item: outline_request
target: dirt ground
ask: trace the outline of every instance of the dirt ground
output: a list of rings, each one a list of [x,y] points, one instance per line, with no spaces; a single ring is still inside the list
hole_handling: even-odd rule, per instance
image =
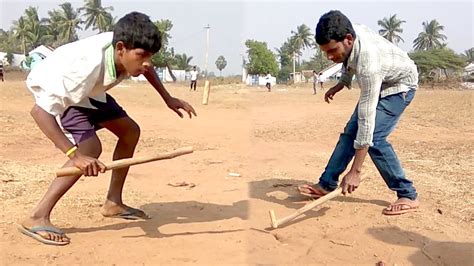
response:
[[[174,96],[188,100],[197,109],[198,117],[191,119],[181,119],[164,105],[158,94],[147,84],[126,83],[109,91],[141,126],[142,136],[136,153],[137,157],[193,145],[194,153],[173,159],[134,166],[131,170],[124,191],[125,204],[142,208],[153,218],[146,221],[128,221],[102,217],[99,211],[107,190],[110,172],[94,178],[82,178],[57,205],[52,214],[52,221],[72,238],[71,244],[63,247],[46,246],[19,233],[16,226],[37,203],[54,177],[54,172],[64,161],[64,157],[39,130],[29,114],[33,101],[22,80],[9,80],[0,84],[0,264],[124,264],[220,264],[351,265],[356,264],[373,265],[380,260],[390,265],[472,265],[474,258],[474,157],[473,90],[433,90],[421,88],[390,139],[409,177],[413,179],[420,196],[421,209],[417,212],[395,217],[381,215],[382,209],[397,197],[387,188],[370,160],[365,160],[364,173],[368,176],[354,195],[337,197],[278,230],[271,230],[268,211],[274,208],[277,218],[287,216],[308,201],[295,191],[298,184],[316,181],[323,170],[335,144],[358,99],[359,90],[343,90],[330,105],[323,101],[323,90],[314,97],[309,83],[298,87],[275,86],[270,94],[265,89],[233,85],[212,87],[209,105],[201,106],[202,82],[198,87],[198,92],[191,92],[183,85],[166,85]],[[106,131],[99,131],[104,149],[101,160],[110,162],[116,138]],[[197,186],[174,187],[168,184],[185,181]]]

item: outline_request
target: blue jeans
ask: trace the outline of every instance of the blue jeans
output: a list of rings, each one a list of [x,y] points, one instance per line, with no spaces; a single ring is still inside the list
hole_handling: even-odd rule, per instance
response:
[[[411,181],[406,178],[404,171],[391,145],[387,140],[388,135],[393,131],[403,112],[413,99],[415,94],[415,90],[411,90],[405,93],[400,93],[380,98],[376,109],[376,116],[374,133],[373,138],[373,146],[369,148],[368,152],[377,169],[390,189],[397,192],[398,198],[408,198],[413,200],[417,198],[417,193]],[[358,105],[347,124],[343,132],[319,181],[319,185],[324,189],[328,191],[336,190],[338,184],[339,176],[343,173],[354,156],[355,152],[353,145],[355,140],[358,128],[357,118],[358,116]]]

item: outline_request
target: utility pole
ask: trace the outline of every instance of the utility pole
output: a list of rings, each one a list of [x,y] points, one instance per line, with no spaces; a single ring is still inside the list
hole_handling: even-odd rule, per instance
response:
[[[209,24],[203,29],[206,29],[206,46],[205,63],[205,70],[206,80],[208,77],[208,64],[209,46],[209,38],[210,28]]]
[[[205,74],[206,76],[204,89],[203,94],[203,98],[202,103],[203,105],[207,105],[208,104],[210,89],[210,83],[208,79],[208,65],[209,45],[209,34],[210,28],[209,24],[205,27],[204,27],[206,30],[206,46],[205,65]]]

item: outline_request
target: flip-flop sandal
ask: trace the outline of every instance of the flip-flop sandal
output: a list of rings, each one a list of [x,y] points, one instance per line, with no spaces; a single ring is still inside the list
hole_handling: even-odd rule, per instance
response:
[[[413,206],[408,203],[398,202],[400,203],[394,203],[389,206],[382,211],[383,214],[386,215],[390,216],[391,215],[399,215],[411,212],[413,212],[417,211],[418,207],[419,206]],[[395,206],[402,206],[402,209],[397,211],[393,211],[392,208]]]
[[[297,187],[298,190],[300,194],[306,196],[316,199],[320,198],[326,195],[327,193],[322,192],[311,185],[304,184],[306,185],[301,185]]]
[[[130,208],[124,212],[119,214],[109,216],[105,216],[103,217],[112,218],[119,218],[127,220],[147,220],[152,218],[148,216],[148,215],[141,210],[133,208]]]
[[[44,238],[42,235],[38,234],[38,232],[48,232],[53,233],[67,237],[64,232],[57,228],[49,226],[35,226],[31,228],[27,228],[22,225],[19,225],[18,228],[19,231],[24,234],[44,244],[51,245],[62,246],[67,245],[71,242],[68,240],[69,241],[60,242]]]

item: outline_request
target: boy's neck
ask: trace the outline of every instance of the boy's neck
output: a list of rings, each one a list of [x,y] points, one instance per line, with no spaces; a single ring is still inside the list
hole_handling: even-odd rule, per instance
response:
[[[119,51],[115,50],[114,55],[114,63],[116,72],[116,76],[118,77],[125,71],[124,68],[119,59],[118,52]]]

